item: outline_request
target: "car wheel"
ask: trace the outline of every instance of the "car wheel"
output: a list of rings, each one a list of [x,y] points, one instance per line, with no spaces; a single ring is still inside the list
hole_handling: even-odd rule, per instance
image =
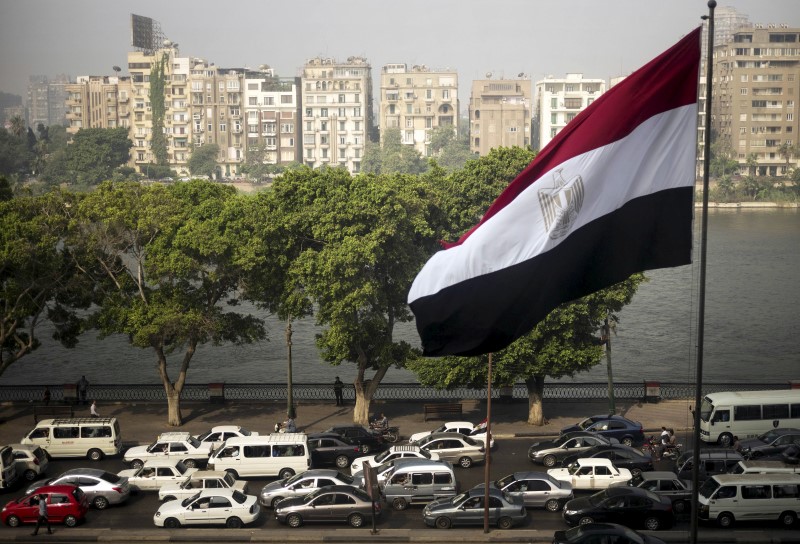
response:
[[[103,454],[101,450],[97,449],[92,449],[88,452],[87,456],[90,460],[95,461],[99,461],[103,458]]]
[[[435,523],[436,527],[440,529],[449,529],[451,526],[451,520],[448,518],[443,516],[441,517],[436,518]]]
[[[336,457],[335,461],[335,465],[339,468],[345,468],[349,466],[349,460],[347,456],[343,455],[340,455]]]
[[[552,455],[548,455],[543,458],[543,462],[544,466],[549,467],[553,467],[556,465],[557,461],[556,457]]]
[[[228,469],[227,471],[226,469],[226,473],[231,475],[235,480],[240,478],[239,477],[238,472],[232,469]]]
[[[17,516],[13,515],[11,515],[7,518],[6,522],[9,527],[18,527],[20,524],[20,520]]]
[[[403,498],[401,497],[397,497],[392,501],[392,505],[393,509],[400,511],[404,510],[406,509],[408,505],[407,501]]]
[[[187,468],[197,468],[197,462],[193,459],[187,459],[183,461],[185,462],[184,463]]]
[[[468,468],[472,466],[472,459],[466,456],[459,459],[459,465],[463,468]]]
[[[399,437],[398,433],[394,432],[387,432],[385,436],[385,438],[388,442],[392,443],[396,443],[398,441]]]
[[[633,445],[633,441],[631,437],[624,437],[621,441],[621,443],[627,446],[631,446]]]
[[[732,443],[732,435],[728,433],[722,433],[718,438],[718,445],[721,447],[730,447]]]
[[[63,522],[65,526],[70,527],[74,527],[78,524],[78,519],[73,515],[68,515],[64,518]]]
[[[352,527],[356,528],[361,527],[364,523],[364,516],[359,513],[353,513],[348,517],[348,522]]]
[[[169,529],[173,529],[181,527],[180,526],[180,522],[175,518],[169,517],[171,518],[167,518],[164,522],[164,527]]]
[[[289,468],[284,468],[279,471],[279,478],[282,479],[286,479],[290,478],[295,475],[295,471],[293,469]]]
[[[687,502],[683,500],[677,500],[673,502],[673,512],[676,514],[683,514],[687,509]]]
[[[102,496],[96,496],[92,502],[93,505],[96,509],[101,510],[107,508],[109,505],[109,500]]]
[[[370,453],[372,449],[370,445],[366,444],[362,444],[361,447],[361,452],[364,454],[368,454]]]
[[[632,468],[630,472],[633,477],[638,477],[642,474],[642,470],[638,468]]]
[[[497,528],[505,530],[509,529],[513,526],[513,522],[511,518],[507,517],[501,517],[497,522]]]
[[[131,467],[135,469],[141,468],[143,465],[143,461],[140,459],[134,459],[131,463]]]
[[[795,512],[791,511],[786,511],[781,514],[779,518],[782,525],[787,528],[792,526],[796,521],[796,516]]]
[[[560,502],[556,499],[549,499],[545,504],[545,509],[551,512],[556,512],[560,511],[562,507]]]
[[[167,502],[171,501],[176,500],[176,497],[169,495],[164,498],[163,502]]]
[[[243,527],[243,523],[241,519],[237,517],[231,517],[226,520],[226,527],[229,528],[239,528]]]
[[[579,519],[579,525],[586,525],[594,522],[593,518],[589,517],[590,516],[585,516]]]
[[[280,496],[276,496],[278,497],[273,498],[271,502],[271,506],[274,510],[276,507],[277,503],[284,499],[284,497]]]
[[[645,518],[644,522],[644,526],[647,530],[654,531],[658,530],[661,526],[661,521],[658,517],[650,516]]]
[[[24,478],[28,481],[33,481],[35,480],[37,476],[36,472],[30,469],[29,469],[24,472]]]
[[[717,519],[717,523],[720,527],[727,528],[731,527],[734,524],[735,520],[734,516],[728,512],[724,512],[719,515]]]
[[[295,528],[300,527],[302,524],[302,519],[300,515],[296,514],[291,514],[286,519],[287,523],[290,527]]]

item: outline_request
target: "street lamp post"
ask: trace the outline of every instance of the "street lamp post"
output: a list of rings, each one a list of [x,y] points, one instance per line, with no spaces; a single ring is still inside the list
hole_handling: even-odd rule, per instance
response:
[[[295,418],[295,411],[293,401],[292,367],[292,329],[290,317],[287,321],[286,334],[286,340],[288,356],[287,365],[287,418]]]

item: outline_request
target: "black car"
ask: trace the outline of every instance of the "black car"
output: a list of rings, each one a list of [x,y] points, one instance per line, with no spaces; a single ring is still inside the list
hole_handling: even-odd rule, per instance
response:
[[[334,433],[312,433],[308,435],[308,445],[311,456],[312,466],[317,468],[334,465],[338,468],[345,468],[349,467],[352,461],[363,454],[362,447],[354,443],[349,439]]]
[[[665,497],[661,497],[647,490],[635,487],[609,487],[609,488],[587,497],[576,498],[566,503],[563,512],[563,518],[569,526],[582,525],[597,522],[619,523],[627,526],[636,525],[651,531],[670,527],[674,520],[671,500]]]
[[[362,450],[362,454],[367,454],[372,452],[381,451],[388,448],[389,444],[382,438],[380,434],[374,433],[361,426],[355,425],[338,425],[329,428],[323,432],[328,433],[333,433],[345,437],[354,444],[361,446]]]
[[[637,487],[648,490],[660,496],[667,497],[672,501],[674,514],[682,514],[689,511],[692,492],[692,484],[690,480],[681,480],[674,472],[668,471],[649,471],[633,477],[626,482],[614,483],[609,487],[629,486],[632,487]]]
[[[535,463],[540,463],[548,467],[556,467],[565,457],[586,451],[595,446],[605,444],[620,443],[617,439],[604,437],[588,431],[576,431],[564,434],[552,440],[537,442],[531,445],[528,450],[528,458]]]
[[[567,466],[581,458],[605,458],[611,460],[613,465],[619,468],[627,468],[634,477],[644,472],[653,470],[653,464],[651,456],[643,454],[640,450],[623,444],[610,444],[608,445],[598,445],[580,453],[576,453],[565,457],[562,462],[562,466]]]
[[[561,429],[560,434],[581,430],[594,432],[608,438],[612,437],[629,446],[641,446],[644,440],[644,435],[641,423],[630,420],[622,416],[614,414],[603,414],[588,417],[574,425],[568,426]]]
[[[780,454],[790,446],[795,445],[800,445],[800,430],[791,428],[780,428],[773,429],[755,438],[744,439],[740,441],[741,452],[744,457],[751,459],[758,459],[762,457]]]
[[[556,531],[553,540],[553,544],[594,544],[602,542],[610,542],[632,544],[666,544],[663,540],[652,536],[640,533],[621,525],[609,523],[592,523],[583,525],[564,531]]]

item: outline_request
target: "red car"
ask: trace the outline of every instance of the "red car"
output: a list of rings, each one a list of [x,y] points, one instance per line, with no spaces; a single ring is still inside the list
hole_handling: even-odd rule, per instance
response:
[[[83,520],[89,508],[88,500],[81,489],[72,485],[55,485],[41,487],[34,492],[19,499],[7,503],[0,514],[0,521],[8,526],[15,527],[25,523],[36,523],[38,516],[40,495],[46,495],[48,518],[51,523],[62,523],[69,527],[73,527]]]

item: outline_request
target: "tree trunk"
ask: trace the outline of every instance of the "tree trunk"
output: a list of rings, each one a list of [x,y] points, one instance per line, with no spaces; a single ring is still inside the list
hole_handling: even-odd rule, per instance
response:
[[[545,380],[545,376],[533,376],[525,380],[528,392],[529,405],[528,424],[539,426],[543,426],[545,422],[542,405],[543,399],[543,392]]]
[[[158,358],[158,371],[164,387],[168,406],[168,425],[175,427],[182,425],[182,416],[180,406],[180,397],[185,381],[190,361],[196,349],[196,341],[192,341],[189,345],[184,355],[178,375],[178,379],[174,383],[170,380],[167,369],[167,360],[162,346],[157,344],[153,346]]]
[[[369,426],[369,418],[371,401],[374,396],[376,390],[387,371],[389,367],[382,367],[377,370],[371,379],[365,379],[364,375],[367,367],[366,355],[360,352],[358,362],[358,374],[354,381],[355,399],[355,404],[353,416],[353,420],[355,424]]]
[[[182,416],[180,406],[180,392],[173,387],[167,388],[168,418],[168,425],[176,427],[182,425]]]
[[[371,396],[365,395],[363,391],[359,392],[358,388],[356,388],[356,396],[353,417],[354,423],[366,426],[369,426],[369,411],[371,403]]]

